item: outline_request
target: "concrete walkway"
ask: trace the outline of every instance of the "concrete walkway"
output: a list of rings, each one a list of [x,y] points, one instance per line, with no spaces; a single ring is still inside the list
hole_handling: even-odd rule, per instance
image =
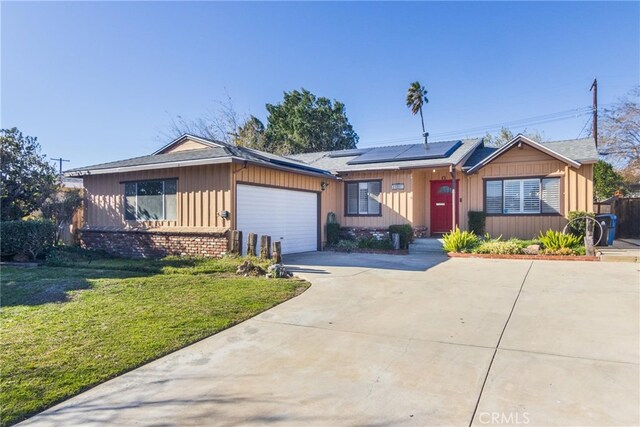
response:
[[[314,285],[304,294],[239,325],[101,385],[27,421],[24,425],[286,425],[290,426],[379,425],[547,425],[600,426],[639,425],[639,276],[637,264],[449,259],[433,254],[398,256],[314,253],[286,257],[296,274],[310,279]]]

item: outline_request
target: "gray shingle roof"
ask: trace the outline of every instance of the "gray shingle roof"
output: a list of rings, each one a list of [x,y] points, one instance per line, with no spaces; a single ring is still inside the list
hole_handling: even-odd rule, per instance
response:
[[[596,147],[594,138],[587,138],[547,142],[541,143],[545,146],[561,155],[581,163],[596,162],[599,157]]]
[[[226,159],[230,162],[233,160],[248,161],[254,164],[275,167],[296,172],[305,172],[330,176],[329,172],[299,161],[242,147],[229,146],[206,148],[143,156],[117,161],[105,163],[68,170],[64,173],[71,176],[88,174],[92,172],[103,170],[147,166],[151,169],[156,166],[176,163],[176,167],[181,167],[180,162],[191,162],[201,160]]]
[[[540,144],[556,153],[569,159],[581,163],[591,163],[599,160],[594,138],[583,138],[581,139],[567,140],[544,142]],[[499,148],[491,147],[481,146],[469,157],[463,166],[463,169],[469,169],[477,165],[495,152]]]
[[[228,157],[232,154],[224,148],[218,147],[210,148],[184,151],[162,154],[141,156],[123,160],[104,163],[83,167],[72,169],[65,172],[69,174],[79,172],[104,169],[123,168],[133,166],[138,166],[178,162],[183,161]]]
[[[407,168],[445,166],[453,164],[457,164],[461,161],[475,148],[482,142],[481,138],[461,140],[462,144],[447,158],[442,158],[404,161],[400,160],[367,164],[347,164],[352,160],[359,156],[331,157],[341,151],[309,153],[287,156],[290,158],[304,162],[316,167],[330,171],[334,173],[354,171]],[[408,149],[411,146],[422,146],[422,143],[405,145]]]

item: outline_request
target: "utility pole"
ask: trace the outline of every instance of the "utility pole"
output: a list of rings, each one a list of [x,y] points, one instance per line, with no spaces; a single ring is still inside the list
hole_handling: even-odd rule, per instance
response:
[[[595,141],[596,149],[598,145],[598,132],[597,121],[598,117],[597,110],[597,80],[595,77],[591,86],[590,90],[593,94],[593,104],[592,108],[593,114],[593,134]]]
[[[63,159],[62,157],[58,158],[51,158],[51,160],[58,161],[59,163],[59,175],[62,176],[62,163],[65,162],[69,162],[71,161],[67,159]]]

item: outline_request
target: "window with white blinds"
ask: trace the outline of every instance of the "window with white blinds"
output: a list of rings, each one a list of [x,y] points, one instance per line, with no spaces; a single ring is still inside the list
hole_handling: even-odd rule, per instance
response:
[[[541,180],[541,201],[542,205],[541,210],[542,213],[560,213],[560,178],[546,178]]]
[[[503,209],[503,199],[502,180],[494,180],[492,181],[486,181],[485,198],[485,209],[486,213],[495,214],[501,214]]]
[[[490,214],[560,214],[560,178],[528,178],[526,179],[490,180],[485,181],[485,213]]]
[[[347,191],[346,215],[380,215],[381,209],[380,203],[381,183],[380,181],[364,181],[362,182],[352,182],[346,183]]]

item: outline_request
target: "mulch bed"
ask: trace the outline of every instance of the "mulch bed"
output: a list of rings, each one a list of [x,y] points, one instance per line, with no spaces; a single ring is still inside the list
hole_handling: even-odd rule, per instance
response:
[[[450,257],[459,258],[476,258],[499,259],[535,260],[573,261],[600,261],[600,258],[596,256],[577,256],[555,255],[536,255],[514,254],[512,255],[486,254],[462,253],[450,252],[446,255]]]

